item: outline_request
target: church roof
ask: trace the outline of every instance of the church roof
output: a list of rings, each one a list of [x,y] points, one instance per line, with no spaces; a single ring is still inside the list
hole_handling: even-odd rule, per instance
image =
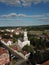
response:
[[[19,39],[22,43],[24,40],[21,36]]]

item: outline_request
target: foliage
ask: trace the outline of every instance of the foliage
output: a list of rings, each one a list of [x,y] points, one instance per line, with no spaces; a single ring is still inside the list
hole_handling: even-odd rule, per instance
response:
[[[23,51],[32,52],[33,52],[34,49],[33,49],[32,45],[28,46],[28,45],[24,46],[22,49]]]

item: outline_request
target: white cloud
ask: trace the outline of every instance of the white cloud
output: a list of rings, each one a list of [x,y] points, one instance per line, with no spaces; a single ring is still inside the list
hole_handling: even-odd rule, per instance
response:
[[[21,14],[12,13],[5,15],[1,15],[0,17],[6,18],[15,17],[29,17],[27,15],[23,14]]]
[[[46,14],[45,15],[45,16],[49,16],[49,13],[48,13]]]
[[[47,14],[35,15],[33,15],[33,18],[39,21],[49,22],[49,13],[45,13]]]
[[[12,17],[16,17],[18,15],[15,13],[11,13],[6,15],[1,15],[1,17],[5,18]]]
[[[48,17],[43,18],[45,17],[37,19],[40,21],[49,22],[49,17],[47,18]]]
[[[22,2],[23,7],[24,6],[28,6],[32,4],[33,0],[21,0]]]
[[[0,16],[1,17],[17,17],[15,16],[20,17],[27,17],[38,18],[46,16],[49,16],[49,13],[36,15],[30,15],[22,14],[10,13],[11,14],[1,15]]]
[[[27,17],[27,15],[23,14],[18,14],[19,17]]]
[[[9,4],[18,5],[29,6],[33,3],[36,4],[41,3],[41,2],[45,3],[49,2],[49,0],[0,0],[0,2],[4,2]],[[21,2],[22,2],[22,3],[21,4]]]
[[[10,4],[14,4],[19,5],[20,4],[20,0],[0,0],[0,2],[4,2]]]
[[[13,21],[15,16],[17,21],[17,16],[19,20],[20,19],[22,18],[23,20],[23,16],[25,18],[30,18],[35,19],[39,21],[49,21],[49,13],[36,15],[30,15],[22,14],[10,13],[11,14],[4,15],[0,15],[1,18],[10,19],[11,17],[11,21],[12,19]]]
[[[42,1],[45,2],[42,0],[20,0],[24,3],[21,4],[24,6],[30,6],[32,3],[35,4],[41,3]]]
[[[30,15],[22,14],[10,13],[11,14],[1,15],[0,17],[6,18],[17,17],[23,17],[34,18],[38,18],[43,16],[45,15]]]
[[[49,0],[32,0],[34,4],[37,4],[42,2],[45,3],[49,2]]]

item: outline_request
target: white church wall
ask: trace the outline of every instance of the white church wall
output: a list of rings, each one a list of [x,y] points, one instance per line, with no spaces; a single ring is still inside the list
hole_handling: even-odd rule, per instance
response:
[[[30,46],[30,41],[26,41],[22,42],[22,48],[26,45]]]
[[[30,46],[30,41],[28,40],[27,31],[25,31],[24,34],[24,41],[22,43],[21,40],[18,40],[18,45],[22,48],[26,45]]]
[[[22,43],[19,39],[18,41],[18,45],[21,47],[22,47]]]

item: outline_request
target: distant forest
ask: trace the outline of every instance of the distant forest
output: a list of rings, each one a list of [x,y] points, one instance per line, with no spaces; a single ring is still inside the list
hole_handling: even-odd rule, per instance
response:
[[[11,26],[13,27],[9,26],[5,27],[0,27],[0,29],[17,29],[15,28],[27,29],[28,31],[31,30],[49,30],[49,25],[41,25],[37,26]]]

